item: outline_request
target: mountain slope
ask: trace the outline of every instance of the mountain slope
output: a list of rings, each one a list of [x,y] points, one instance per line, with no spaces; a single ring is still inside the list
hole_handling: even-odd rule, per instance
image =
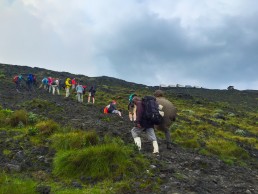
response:
[[[258,148],[248,147],[249,144],[243,144],[242,148],[248,151],[250,160],[246,160],[244,165],[239,165],[237,162],[232,165],[228,165],[216,156],[208,154],[208,156],[199,153],[203,146],[201,145],[195,149],[185,148],[181,146],[194,148],[195,144],[187,146],[183,142],[178,140],[175,131],[179,132],[180,130],[197,127],[199,126],[200,130],[206,130],[208,122],[210,127],[218,128],[223,127],[240,129],[238,123],[231,123],[231,118],[228,113],[232,113],[234,119],[249,118],[253,119],[247,122],[251,127],[247,135],[257,140],[257,114],[258,102],[258,91],[226,91],[199,89],[169,88],[166,92],[169,99],[174,102],[179,110],[178,120],[175,125],[171,127],[172,135],[176,143],[171,151],[166,149],[164,137],[163,133],[157,132],[160,149],[160,157],[156,158],[151,153],[152,147],[145,137],[143,137],[143,149],[142,154],[149,160],[154,171],[153,177],[153,181],[159,181],[159,186],[158,190],[150,190],[140,188],[136,181],[133,185],[131,185],[133,193],[245,193],[258,193],[258,187],[257,183],[258,179],[257,160]],[[121,137],[126,144],[134,144],[130,131],[133,125],[127,117],[126,105],[128,97],[131,92],[135,92],[142,95],[152,94],[156,87],[149,87],[107,77],[96,78],[92,78],[81,75],[73,75],[68,73],[49,71],[44,69],[19,66],[1,65],[0,67],[2,74],[0,89],[0,104],[5,108],[14,110],[23,109],[50,118],[64,126],[86,131],[95,130],[101,138],[108,134],[114,137]],[[86,85],[97,84],[96,104],[80,104],[75,101],[74,96],[66,100],[63,95],[58,96],[54,96],[41,89],[36,88],[34,92],[29,92],[24,89],[21,93],[17,93],[12,78],[16,73],[35,73],[40,80],[45,76],[57,77],[64,79],[67,77],[75,77],[81,79]],[[42,161],[39,165],[27,164],[22,166],[24,172],[33,167],[37,171],[41,170],[46,172],[51,171],[52,166],[51,161],[56,153],[46,145],[39,151],[40,148],[32,148],[28,145],[21,148],[16,144],[8,143],[8,133],[2,132],[1,139],[1,150],[5,150],[9,146],[13,146],[13,151],[17,154],[28,149],[31,157],[37,157],[41,155],[46,158],[51,159],[47,162]],[[119,108],[123,111],[123,120],[115,115],[106,115],[102,114],[101,110],[111,99],[117,99]],[[0,167],[5,168],[8,164],[19,163],[23,162],[16,158],[8,159],[1,153]],[[216,119],[212,120],[211,115],[215,114]],[[202,138],[210,138],[211,134]],[[29,156],[24,160],[29,161]],[[194,139],[195,136],[188,136]]]

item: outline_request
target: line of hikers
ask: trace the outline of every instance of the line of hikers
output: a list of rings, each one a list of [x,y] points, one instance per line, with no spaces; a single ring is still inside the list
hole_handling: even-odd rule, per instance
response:
[[[172,145],[170,131],[169,129],[173,121],[175,121],[176,115],[176,109],[174,105],[168,100],[164,96],[164,92],[160,90],[156,90],[152,96],[146,96],[141,98],[135,94],[131,94],[129,97],[129,102],[128,107],[129,117],[130,121],[134,122],[134,126],[131,130],[132,137],[139,150],[141,150],[141,140],[140,135],[143,131],[147,133],[147,138],[152,141],[153,147],[153,154],[159,154],[159,149],[154,129],[155,128],[165,133],[167,149],[172,149]],[[68,78],[65,80],[64,85],[58,78],[46,77],[42,79],[41,84],[38,88],[43,88],[50,93],[55,94],[56,91],[59,96],[60,94],[59,90],[64,87],[65,91],[65,98],[70,97],[70,89],[76,92],[78,102],[83,103],[83,96],[86,92],[87,86],[81,84],[79,80],[77,83],[75,78],[72,79]],[[17,93],[21,88],[21,82],[25,81],[26,84],[29,91],[34,90],[33,86],[37,87],[37,82],[36,77],[32,74],[28,74],[25,80],[22,75],[18,75],[13,78],[14,83],[15,81]],[[116,108],[117,102],[114,100],[105,107],[103,113],[108,114],[106,113],[116,114],[122,117],[121,112]],[[96,88],[92,85],[88,91],[88,103],[90,103],[90,99],[92,99],[92,103],[95,104],[95,98]]]
[[[80,82],[76,82],[75,78],[72,79],[68,78],[64,81],[63,81],[58,78],[48,77],[44,77],[41,82],[41,86],[40,84],[39,88],[43,88],[50,93],[54,94],[60,95],[60,90],[63,89],[65,90],[65,96],[66,98],[70,96],[71,92],[76,92],[78,102],[83,102],[83,95],[85,95],[87,86],[85,85],[81,85]],[[24,76],[20,74],[21,75],[16,75],[13,77],[13,81],[16,85],[16,91],[20,93],[20,92],[23,87],[23,81],[26,85],[25,89],[26,88],[29,91],[35,91],[35,89],[34,88],[38,86],[37,80],[35,75],[31,74],[29,74]],[[95,99],[96,87],[92,85],[88,91],[88,103],[92,101],[93,105],[95,103]]]
[[[25,79],[23,76],[24,75],[19,74],[21,75],[17,75],[13,77],[13,81],[16,85],[16,91],[19,92],[20,92],[20,91],[22,87],[22,82],[26,82],[25,83],[27,87],[28,91],[31,91],[35,89],[33,88],[37,86],[36,76],[32,74],[28,74]]]

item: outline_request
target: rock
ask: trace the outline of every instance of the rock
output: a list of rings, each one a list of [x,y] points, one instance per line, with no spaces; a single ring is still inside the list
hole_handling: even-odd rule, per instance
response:
[[[7,164],[6,165],[7,169],[12,172],[21,172],[21,165]]]
[[[247,190],[243,193],[247,194],[251,194],[253,193],[249,190]]]
[[[150,165],[151,170],[152,169],[156,169],[157,167],[154,165]]]
[[[23,151],[18,151],[15,155],[14,157],[15,159],[20,161],[24,160],[24,155]]]
[[[73,181],[72,184],[73,187],[77,188],[82,189],[82,185],[79,183],[75,181]]]
[[[51,187],[49,186],[45,186],[41,185],[36,187],[36,191],[41,194],[50,194],[51,191]]]

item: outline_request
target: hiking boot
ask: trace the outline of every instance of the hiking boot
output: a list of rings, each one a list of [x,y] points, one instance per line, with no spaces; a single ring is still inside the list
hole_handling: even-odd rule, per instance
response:
[[[158,158],[159,156],[160,158],[159,152],[155,152],[157,153],[153,153],[153,156]]]
[[[167,144],[167,149],[171,150],[172,148],[172,143],[170,142],[168,143]]]

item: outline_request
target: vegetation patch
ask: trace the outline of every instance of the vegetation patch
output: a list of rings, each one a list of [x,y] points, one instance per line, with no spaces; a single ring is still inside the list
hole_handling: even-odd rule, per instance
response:
[[[87,177],[91,177],[94,179],[104,179],[121,177],[128,175],[132,175],[142,169],[147,162],[143,164],[139,164],[140,160],[133,162],[133,160],[130,156],[134,150],[126,146],[122,146],[117,144],[104,144],[102,145],[98,145],[93,147],[89,147],[82,150],[63,151],[58,153],[57,154],[54,160],[54,174],[58,176],[73,178]]]
[[[237,145],[235,142],[228,141],[220,138],[212,138],[207,141],[206,142],[206,149],[211,153],[217,155],[223,160],[230,163],[239,160],[249,159],[249,155],[245,150],[238,146]]]
[[[28,121],[28,115],[26,111],[24,110],[17,110],[11,115],[10,120],[11,127],[12,126],[16,127],[16,126],[20,125],[20,127],[23,125],[27,125]]]
[[[76,132],[62,133],[54,134],[51,138],[53,147],[58,150],[64,150],[81,149],[85,147],[90,146],[97,145],[99,141],[99,138],[95,131],[86,132],[80,131],[74,131]]]
[[[48,120],[46,121],[42,121],[36,124],[35,126],[39,131],[41,134],[46,135],[50,135],[59,128],[59,125],[55,122],[52,120]]]
[[[36,193],[36,183],[30,179],[26,179],[16,178],[6,174],[7,173],[1,172],[0,173],[0,193],[5,194],[20,194],[27,193],[29,194]]]

